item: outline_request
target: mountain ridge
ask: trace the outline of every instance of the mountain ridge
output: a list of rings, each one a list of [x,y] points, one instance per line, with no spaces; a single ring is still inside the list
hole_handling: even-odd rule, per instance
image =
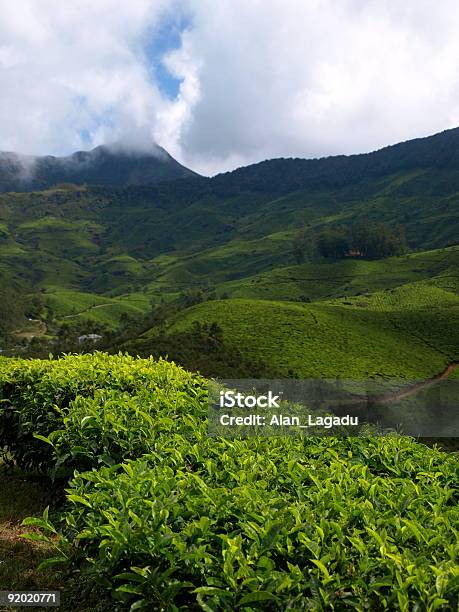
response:
[[[232,171],[215,175],[211,180],[216,184],[230,186],[236,181],[256,190],[269,190],[276,192],[314,186],[318,184],[332,186],[340,186],[347,182],[358,182],[363,179],[374,178],[406,170],[434,167],[459,169],[459,126],[431,135],[408,140],[386,146],[371,152],[346,155],[335,155],[315,158],[283,157],[266,160],[238,168]]]
[[[112,186],[147,185],[163,181],[191,177],[199,175],[179,163],[162,147],[154,144],[151,150],[139,151],[128,151],[116,142],[109,145],[101,145],[89,151],[77,151],[70,155],[61,157],[49,155],[41,156],[25,155],[13,152],[0,152],[0,192],[17,191],[34,191],[48,188],[60,183],[67,183]]]
[[[163,148],[155,144],[150,150],[138,151],[124,149],[122,143],[103,144],[89,151],[79,150],[67,156],[36,156],[10,152],[0,152],[0,192],[42,190],[60,183],[70,183],[119,187],[136,186],[149,186],[162,182],[180,179],[201,179],[200,184],[217,192],[239,192],[245,189],[265,192],[284,193],[298,189],[320,186],[337,187],[412,169],[439,168],[459,168],[459,126],[428,136],[403,141],[370,152],[345,155],[333,155],[314,158],[284,157],[267,159],[208,177],[203,176],[179,163]]]
[[[42,191],[0,194],[0,275],[24,289],[43,290],[57,287],[86,292],[120,294],[145,289],[156,301],[191,287],[236,282],[243,278],[253,278],[276,267],[292,265],[294,244],[299,234],[313,256],[317,237],[326,230],[338,226],[347,231],[362,221],[374,224],[383,223],[392,228],[403,225],[409,249],[416,251],[441,248],[457,244],[459,221],[459,129],[454,129],[435,136],[390,146],[376,153],[319,160],[272,160],[211,178],[194,175],[190,178],[160,181],[150,185],[66,186]],[[113,161],[121,158],[102,147],[96,151],[74,153],[83,164],[101,156],[116,174]],[[365,171],[366,165],[373,163],[377,162],[373,172]]]

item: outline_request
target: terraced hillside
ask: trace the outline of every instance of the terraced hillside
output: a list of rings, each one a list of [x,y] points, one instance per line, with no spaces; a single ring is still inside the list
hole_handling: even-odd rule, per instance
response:
[[[167,337],[188,334],[194,322],[215,323],[223,329],[225,350],[243,350],[251,363],[259,360],[279,374],[326,376],[341,375],[352,361],[352,375],[423,377],[441,370],[456,355],[459,339],[457,308],[459,261],[459,178],[456,161],[459,153],[459,128],[366,155],[313,160],[284,159],[268,161],[208,179],[199,176],[130,187],[61,185],[34,192],[12,192],[0,194],[0,282],[36,299],[42,305],[24,313],[31,319],[43,319],[52,335],[65,325],[99,326],[114,333],[129,320],[140,320],[152,310],[171,304],[171,312],[149,331],[145,328],[106,347],[115,350],[121,347],[144,354],[155,349],[172,356]],[[378,260],[357,256],[334,259],[321,257],[314,249],[321,232],[336,227],[352,231],[361,222],[404,226],[409,248],[407,254]],[[204,296],[205,302],[177,314],[175,304],[191,292]],[[294,243],[300,233],[305,246],[304,263],[295,263]]]
[[[224,283],[218,288],[218,293],[231,295],[229,299],[209,300],[181,311],[166,319],[165,333],[171,337],[192,332],[197,323],[202,326],[213,322],[222,328],[227,346],[242,349],[253,359],[260,359],[280,374],[310,377],[352,377],[364,379],[370,377],[424,379],[441,371],[449,363],[459,358],[459,340],[458,247],[418,253],[376,262],[359,260],[283,267],[240,281]],[[149,349],[154,353],[160,331],[156,326],[124,345],[129,351],[147,355]]]
[[[318,300],[372,293],[376,291],[395,288],[406,283],[426,282],[453,292],[459,291],[459,246],[450,248],[416,252],[400,257],[393,257],[383,260],[375,261],[349,258],[341,261],[325,261],[276,267],[266,272],[236,280],[223,282],[219,287],[220,291],[231,297],[264,299],[268,295],[270,299],[293,300]]]

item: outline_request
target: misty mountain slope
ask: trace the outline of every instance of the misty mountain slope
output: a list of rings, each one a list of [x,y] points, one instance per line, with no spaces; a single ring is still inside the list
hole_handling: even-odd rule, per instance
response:
[[[181,165],[162,148],[156,145],[150,152],[127,152],[118,145],[98,146],[90,151],[80,151],[66,157],[43,156],[39,157],[19,155],[15,153],[0,152],[0,192],[17,191],[30,191],[48,188],[59,183],[118,186],[151,184],[161,181],[198,176],[194,172]]]
[[[336,225],[349,227],[363,219],[405,227],[409,248],[419,251],[457,244],[459,232],[459,130],[451,130],[436,136],[404,143],[367,155],[311,160],[272,160],[212,178],[195,176],[179,180],[169,180],[148,185],[64,186],[37,191],[0,194],[0,271],[24,289],[66,289],[115,295],[144,289],[156,296],[163,290],[166,296],[193,287],[240,281],[294,263],[293,242],[299,231],[305,232],[307,242],[312,243],[319,232]],[[86,154],[76,154],[78,169],[98,168],[99,176],[106,180],[121,181],[122,176],[134,179],[145,158],[124,157],[103,148]],[[56,158],[42,158],[44,174],[49,161],[52,167]],[[117,163],[126,164],[123,175]]]

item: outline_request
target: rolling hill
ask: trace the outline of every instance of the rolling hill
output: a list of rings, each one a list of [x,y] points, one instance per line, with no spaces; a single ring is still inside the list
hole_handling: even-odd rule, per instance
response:
[[[367,155],[311,160],[271,160],[209,179],[196,176],[149,185],[119,186],[128,182],[149,181],[148,174],[142,168],[147,158],[115,155],[105,152],[82,154],[104,160],[102,166],[90,166],[92,174],[59,175],[53,172],[43,179],[40,187],[63,180],[77,184],[54,186],[34,192],[8,192],[0,196],[0,251],[3,271],[19,284],[42,288],[54,285],[85,291],[125,293],[128,286],[140,287],[168,277],[180,285],[230,281],[292,263],[292,242],[299,231],[304,231],[309,242],[324,228],[337,225],[348,227],[364,218],[372,222],[384,222],[391,226],[404,225],[409,246],[415,250],[433,249],[455,244],[459,230],[459,169],[456,162],[459,145],[459,130],[452,130],[433,137],[405,143]],[[177,166],[148,157],[153,169],[159,164],[168,168]],[[108,184],[104,186],[90,186],[91,181]]]
[[[241,440],[207,435],[208,383],[196,371],[214,378],[333,378],[340,386],[377,380],[397,389],[415,384],[420,394],[407,397],[405,419],[417,418],[427,435],[450,436],[454,426],[437,405],[439,382],[450,375],[457,383],[459,354],[459,130],[454,130],[366,155],[314,160],[271,160],[209,179],[197,176],[149,183],[148,171],[134,160],[107,159],[89,181],[77,172],[56,186],[57,174],[44,163],[41,183],[29,184],[31,190],[0,193],[0,302],[9,316],[9,359],[0,356],[0,434],[4,457],[29,471],[38,468],[55,478],[49,489],[55,502],[57,482],[66,482],[66,498],[51,512],[24,520],[36,530],[28,537],[65,547],[65,562],[85,584],[83,593],[94,577],[134,607],[177,606],[231,609],[242,607],[328,609],[330,605],[374,609],[384,596],[387,608],[428,605],[449,610],[458,605],[454,573],[457,464],[454,458],[399,434],[340,437],[286,436]],[[340,258],[322,257],[315,247],[322,232],[351,231],[362,222],[365,227],[404,227],[409,247],[405,254],[377,259],[347,251]],[[38,555],[28,553],[18,562],[11,528],[9,491],[36,515],[43,492],[22,474],[5,485],[0,517],[6,536],[0,581],[22,588]],[[79,345],[79,336],[99,326],[101,343]],[[304,261],[295,260],[294,245],[299,234],[306,245]],[[457,386],[444,393],[456,411]],[[439,444],[457,451],[457,444],[443,436]]]
[[[186,332],[191,333],[196,323],[214,322],[221,327],[229,347],[240,348],[251,358],[268,364],[283,376],[294,374],[300,377],[325,378],[401,378],[415,380],[429,377],[441,371],[450,363],[459,360],[459,296],[457,290],[457,260],[459,249],[453,248],[440,252],[418,253],[408,267],[410,257],[394,258],[380,262],[360,262],[352,274],[339,277],[339,264],[328,266],[334,277],[316,276],[316,283],[309,277],[307,265],[276,269],[271,274],[271,282],[260,289],[249,282],[245,288],[235,290],[252,297],[206,301],[181,311],[168,319],[166,331],[171,337]],[[124,345],[130,352],[142,354],[154,353],[159,329],[153,328]],[[307,303],[285,299],[290,281],[293,292],[302,282],[315,293],[315,300]],[[345,292],[348,296],[330,299],[329,293],[336,295]],[[284,274],[285,284],[279,289],[280,274]],[[295,271],[297,276],[292,280],[288,277]],[[317,264],[312,268],[317,276]]]

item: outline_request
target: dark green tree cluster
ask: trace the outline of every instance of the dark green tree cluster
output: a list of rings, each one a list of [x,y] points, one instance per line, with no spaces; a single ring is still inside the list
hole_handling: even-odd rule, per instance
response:
[[[317,249],[319,254],[326,258],[339,259],[344,257],[349,252],[350,248],[349,234],[346,228],[340,227],[333,227],[326,230],[317,236]]]
[[[363,256],[371,258],[381,258],[403,254],[407,249],[405,232],[403,226],[397,225],[393,228],[384,223],[369,223],[363,222],[354,227],[352,234],[352,248],[361,252]]]
[[[319,254],[325,258],[340,259],[349,256],[359,256],[371,259],[379,259],[403,254],[406,250],[406,241],[404,229],[401,225],[391,227],[385,223],[371,223],[367,221],[362,221],[351,228],[340,226],[333,227],[325,230],[317,236],[317,249]]]
[[[295,260],[297,264],[301,264],[305,262],[308,245],[307,237],[305,231],[301,231],[294,237],[293,244],[293,255]]]

